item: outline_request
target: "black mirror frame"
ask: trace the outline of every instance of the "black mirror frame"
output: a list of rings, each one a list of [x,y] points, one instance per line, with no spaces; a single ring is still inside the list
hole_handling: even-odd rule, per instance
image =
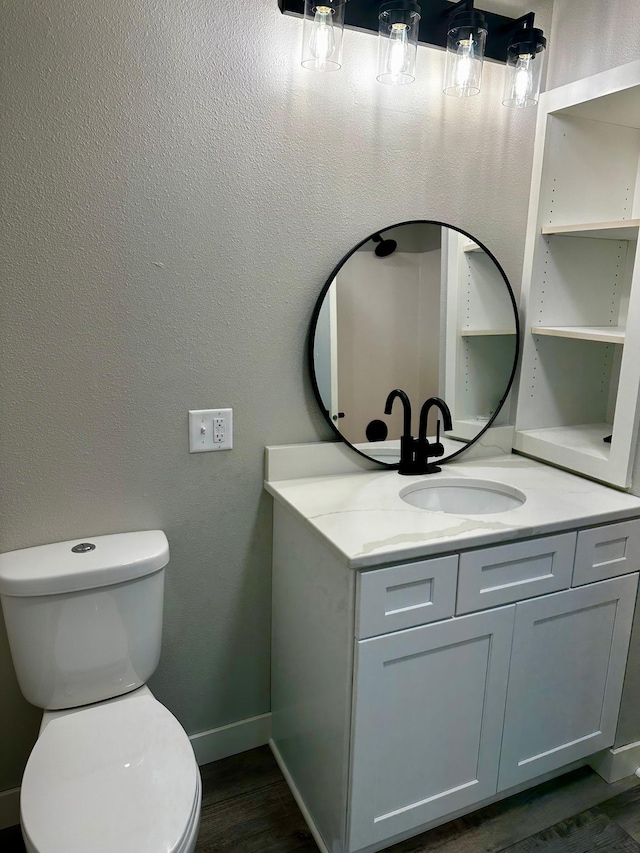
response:
[[[307,352],[309,372],[315,397],[321,411],[327,422],[339,439],[361,456],[389,470],[398,470],[399,463],[383,463],[357,448],[343,436],[330,417],[321,397],[316,377],[314,359],[314,348],[318,317],[325,297],[336,276],[352,255],[379,233],[403,226],[420,224],[435,225],[456,231],[478,245],[495,264],[503,279],[513,308],[515,323],[515,350],[513,367],[504,393],[495,411],[486,424],[475,437],[454,453],[438,459],[439,464],[448,462],[467,450],[480,439],[491,426],[500,412],[511,390],[516,374],[520,353],[520,341],[521,329],[518,308],[511,285],[501,265],[491,251],[475,237],[461,228],[433,220],[414,219],[379,228],[360,242],[338,263],[327,280],[316,302],[311,318]]]

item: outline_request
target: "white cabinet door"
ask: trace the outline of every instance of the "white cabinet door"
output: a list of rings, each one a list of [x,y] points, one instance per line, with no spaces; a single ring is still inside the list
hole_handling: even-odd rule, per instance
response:
[[[515,605],[496,609],[357,642],[348,850],[354,851],[412,829],[493,795],[496,787]]]
[[[504,790],[612,745],[614,740],[639,575],[633,574],[517,604],[498,790]]]

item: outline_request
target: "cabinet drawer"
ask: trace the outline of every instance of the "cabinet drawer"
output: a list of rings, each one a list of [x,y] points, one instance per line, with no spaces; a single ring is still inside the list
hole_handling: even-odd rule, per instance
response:
[[[640,518],[628,521],[585,530],[578,532],[575,563],[573,575],[573,585],[577,586],[622,575],[640,570]]]
[[[356,637],[361,639],[408,628],[454,616],[458,559],[457,555],[443,557],[366,572],[358,574],[356,616]]]
[[[512,543],[462,554],[460,558],[458,592],[456,613],[460,614],[505,604],[569,588],[571,584],[575,550],[576,533],[568,533],[532,540]]]

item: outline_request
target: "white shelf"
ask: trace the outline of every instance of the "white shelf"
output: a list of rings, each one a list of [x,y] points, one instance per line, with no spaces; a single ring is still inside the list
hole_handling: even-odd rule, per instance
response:
[[[462,247],[462,252],[467,253],[485,252],[477,243],[469,242]]]
[[[453,429],[444,434],[450,437],[455,438],[459,441],[469,441],[474,439],[481,430],[485,428],[490,418],[479,417],[468,419],[453,419]]]
[[[640,225],[640,219],[631,219],[606,222],[559,225],[543,226],[540,232],[544,235],[558,235],[619,240],[634,240],[638,238],[638,229]]]
[[[531,333],[538,336],[548,336],[602,342],[620,344],[624,344],[626,330],[623,326],[531,326]]]
[[[479,416],[474,418],[467,418],[457,419],[456,422],[461,425],[468,426],[479,427],[484,428],[489,420],[488,416],[485,417]]]
[[[466,441],[473,440],[483,428],[484,429],[487,425],[489,418],[478,417],[471,419],[454,419],[453,424],[453,429],[445,433],[445,436],[455,437],[460,441]],[[494,422],[487,435],[487,440],[492,446],[497,447],[504,448],[505,452],[509,452],[513,444],[514,426],[502,423],[497,424]]]
[[[462,337],[485,336],[502,336],[515,335],[516,333],[515,327],[510,329],[461,329],[460,334]]]
[[[613,428],[610,423],[595,423],[537,429],[520,431],[523,452],[533,451],[533,447],[526,447],[528,438],[532,445],[542,443],[588,455],[605,460],[609,458],[611,443],[604,443],[604,438],[612,434]]]

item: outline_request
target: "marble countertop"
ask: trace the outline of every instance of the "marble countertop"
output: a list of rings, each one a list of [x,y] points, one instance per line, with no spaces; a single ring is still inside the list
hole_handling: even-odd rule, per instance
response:
[[[528,500],[521,506],[508,511],[481,515],[455,515],[416,509],[402,500],[398,493],[406,486],[427,479],[420,476],[399,476],[396,471],[380,470],[266,481],[265,486],[271,495],[308,524],[350,568],[359,569],[545,534],[640,516],[640,498],[619,491],[521,456],[509,455],[447,463],[440,474],[428,475],[429,484],[450,477],[488,480],[514,487],[525,493]]]

